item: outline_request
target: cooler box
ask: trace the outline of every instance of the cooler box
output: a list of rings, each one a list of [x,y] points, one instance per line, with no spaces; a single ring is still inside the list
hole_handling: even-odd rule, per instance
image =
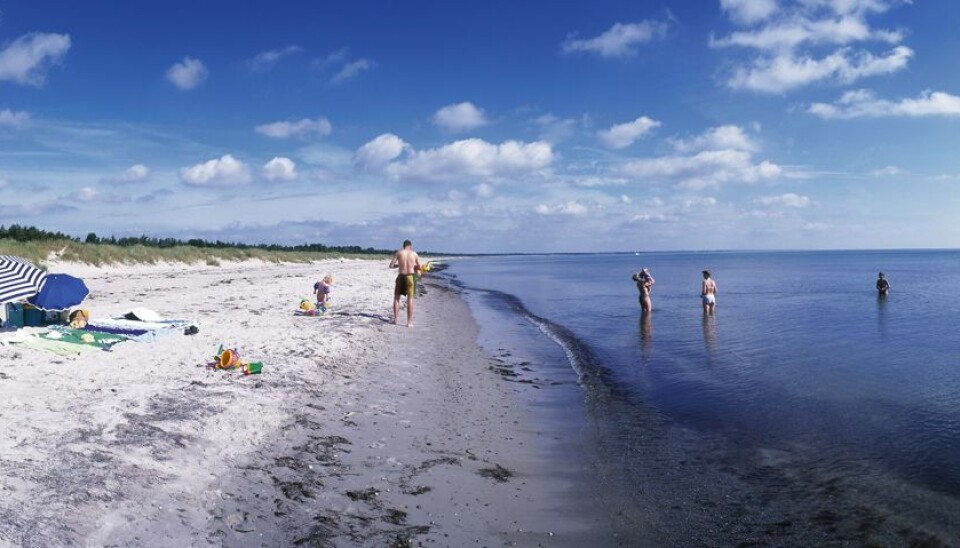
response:
[[[8,303],[6,306],[6,314],[7,318],[6,325],[17,327],[24,327],[24,308],[22,304],[18,303]]]
[[[23,326],[38,327],[43,325],[43,311],[28,305],[23,307]]]

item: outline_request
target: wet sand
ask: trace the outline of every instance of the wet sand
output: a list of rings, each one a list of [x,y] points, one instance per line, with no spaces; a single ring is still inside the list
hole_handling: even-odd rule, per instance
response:
[[[5,427],[0,438],[0,543],[21,546],[87,545],[146,546],[418,546],[601,546],[618,544],[589,484],[590,460],[574,456],[560,424],[541,421],[550,393],[533,383],[510,382],[511,360],[485,356],[476,344],[476,328],[464,302],[448,289],[432,283],[418,305],[415,329],[389,324],[392,272],[382,262],[337,261],[311,265],[230,264],[217,267],[154,266],[99,269],[66,265],[55,269],[84,277],[92,290],[87,305],[95,318],[115,315],[135,307],[148,307],[167,317],[199,320],[201,332],[192,336],[177,334],[148,343],[126,342],[111,350],[70,359],[10,345],[0,346],[0,382]],[[294,315],[299,299],[325,273],[336,275],[332,311],[320,319]],[[239,349],[242,358],[264,362],[263,375],[249,376],[205,368],[219,344]]]

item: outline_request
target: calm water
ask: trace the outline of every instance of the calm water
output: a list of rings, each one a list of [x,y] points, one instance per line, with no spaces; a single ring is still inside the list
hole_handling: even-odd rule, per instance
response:
[[[560,346],[581,378],[581,404],[597,419],[598,476],[608,489],[611,511],[623,515],[622,528],[656,528],[663,543],[723,545],[733,542],[801,545],[811,541],[842,544],[960,543],[960,333],[956,321],[960,286],[960,251],[890,252],[682,253],[623,255],[498,257],[458,260],[449,271],[461,283],[489,341],[512,332],[511,341],[550,338]],[[657,281],[652,294],[655,312],[642,319],[631,274],[647,266]],[[710,267],[720,290],[715,316],[705,318],[699,303],[700,270]],[[873,283],[881,269],[892,283],[891,295],[878,300]],[[555,357],[544,353],[542,375],[548,375]]]

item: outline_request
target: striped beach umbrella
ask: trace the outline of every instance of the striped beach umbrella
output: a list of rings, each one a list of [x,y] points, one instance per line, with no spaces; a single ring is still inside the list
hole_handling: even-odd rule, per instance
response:
[[[25,299],[36,294],[44,287],[46,280],[46,273],[21,257],[0,255],[0,305]]]

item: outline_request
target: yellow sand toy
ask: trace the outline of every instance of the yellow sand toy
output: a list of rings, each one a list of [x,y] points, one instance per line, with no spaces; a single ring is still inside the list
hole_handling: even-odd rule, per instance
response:
[[[244,375],[257,374],[261,373],[262,369],[262,362],[247,362],[241,361],[237,349],[223,348],[221,344],[215,357],[213,365],[215,369],[222,369],[226,370],[241,369]]]
[[[324,315],[331,306],[329,303],[318,307],[313,301],[303,297],[298,308],[309,316],[319,316]]]

